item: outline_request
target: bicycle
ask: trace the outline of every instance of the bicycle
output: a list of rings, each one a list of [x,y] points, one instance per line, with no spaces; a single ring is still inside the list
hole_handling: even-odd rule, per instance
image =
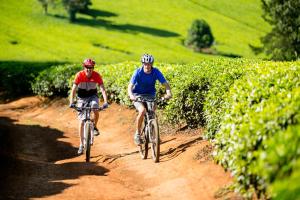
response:
[[[93,135],[94,127],[94,123],[92,119],[91,118],[91,111],[94,110],[104,110],[104,108],[103,107],[97,108],[93,108],[90,106],[90,102],[86,102],[82,107],[79,107],[75,106],[71,108],[74,108],[76,111],[83,112],[84,116],[84,139],[83,143],[84,147],[84,152],[86,156],[86,162],[89,162],[90,160],[90,155],[91,145],[93,145],[94,139],[94,133]]]
[[[144,126],[142,129],[141,136],[142,142],[139,146],[139,151],[142,158],[143,159],[147,159],[148,155],[148,146],[151,142],[152,158],[154,162],[159,162],[160,152],[160,135],[159,130],[158,119],[155,113],[155,107],[158,101],[162,101],[164,100],[152,99],[147,99],[143,97],[139,96],[137,96],[135,102],[140,102],[144,104],[146,108],[146,112],[144,118]]]

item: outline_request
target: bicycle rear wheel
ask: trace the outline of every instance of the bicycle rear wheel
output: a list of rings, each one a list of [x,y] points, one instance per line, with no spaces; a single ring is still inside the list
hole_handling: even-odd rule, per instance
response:
[[[84,132],[85,143],[84,141],[85,149],[84,147],[85,151],[86,157],[86,162],[89,162],[90,161],[90,157],[91,141],[91,135],[92,133],[91,124],[87,123],[85,123]]]
[[[146,126],[141,130],[143,130],[141,134],[142,142],[141,146],[140,144],[139,147],[139,151],[142,159],[147,159],[148,153],[148,146],[149,140],[147,134],[148,136]]]
[[[149,133],[150,138],[152,154],[152,158],[154,162],[159,162],[160,152],[160,140],[159,129],[157,119],[154,119],[150,124],[150,135]]]

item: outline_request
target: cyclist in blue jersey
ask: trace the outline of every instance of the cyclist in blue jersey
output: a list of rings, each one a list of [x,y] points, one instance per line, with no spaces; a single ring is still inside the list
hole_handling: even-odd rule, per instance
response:
[[[153,67],[154,60],[153,56],[148,54],[144,54],[141,59],[142,67],[137,69],[132,76],[130,82],[128,86],[128,92],[129,98],[135,103],[133,103],[138,112],[138,115],[136,119],[136,131],[134,136],[134,140],[137,145],[140,145],[142,141],[140,136],[142,125],[146,111],[146,109],[143,103],[135,101],[137,96],[142,96],[148,99],[154,99],[156,94],[155,84],[157,80],[163,85],[165,86],[166,90],[166,94],[164,95],[164,99],[171,99],[172,95],[169,83],[166,80],[162,73],[157,68]]]

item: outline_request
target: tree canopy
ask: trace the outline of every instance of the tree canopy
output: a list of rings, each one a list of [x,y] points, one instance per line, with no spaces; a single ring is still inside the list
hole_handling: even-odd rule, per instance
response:
[[[194,20],[192,24],[190,29],[188,30],[188,34],[186,39],[185,41],[185,45],[191,48],[196,51],[201,51],[201,49],[210,47],[213,44],[214,38],[211,31],[210,27],[206,21],[201,19],[202,20],[196,19],[198,20]]]
[[[264,20],[268,22],[272,27],[271,32],[262,37],[261,40],[263,44],[263,49],[265,53],[275,60],[296,60],[300,58],[300,0],[262,0],[263,16]]]

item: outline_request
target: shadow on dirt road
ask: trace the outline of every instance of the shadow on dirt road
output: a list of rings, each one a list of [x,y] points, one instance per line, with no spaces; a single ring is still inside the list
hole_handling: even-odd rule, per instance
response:
[[[38,198],[60,193],[64,190],[76,184],[77,183],[66,183],[62,180],[67,180],[71,181],[87,175],[104,176],[109,170],[94,163],[76,162],[69,162],[58,164],[54,162],[76,157],[76,148],[65,142],[59,140],[63,138],[63,132],[49,127],[44,127],[36,125],[17,124],[17,121],[4,117],[0,117],[0,157],[1,161],[0,170],[0,199],[23,199]]]
[[[159,162],[165,162],[175,158],[181,154],[181,153],[185,152],[187,148],[191,147],[193,145],[198,143],[198,142],[203,140],[203,137],[201,136],[196,138],[179,145],[178,146],[173,148],[169,148],[168,150],[161,152],[161,161]]]

